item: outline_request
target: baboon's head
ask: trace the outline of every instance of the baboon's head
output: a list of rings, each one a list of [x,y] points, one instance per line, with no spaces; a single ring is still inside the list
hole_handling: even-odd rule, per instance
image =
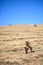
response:
[[[29,46],[29,42],[27,40],[26,42],[26,46]]]

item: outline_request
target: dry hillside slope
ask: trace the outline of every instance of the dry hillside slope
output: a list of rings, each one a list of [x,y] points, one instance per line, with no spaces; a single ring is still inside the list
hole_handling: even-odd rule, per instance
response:
[[[43,65],[43,24],[38,24],[40,25],[14,25],[4,26],[0,26],[0,65]],[[25,54],[24,48],[25,46],[25,41],[29,41],[30,44],[35,52],[33,52],[31,53],[29,49],[28,54]]]

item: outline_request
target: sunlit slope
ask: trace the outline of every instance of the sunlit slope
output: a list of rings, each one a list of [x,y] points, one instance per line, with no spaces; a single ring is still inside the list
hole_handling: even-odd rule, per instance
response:
[[[11,65],[43,65],[43,24],[39,24],[39,25],[34,26],[36,25],[14,25],[4,26],[0,26],[0,65],[8,65],[6,64]],[[31,53],[30,54],[30,50],[28,51],[29,53],[27,54],[26,55],[24,49],[26,40],[29,41],[29,42],[32,47],[32,48],[35,52]]]
[[[35,41],[43,43],[43,25],[37,25],[36,27],[33,25],[17,25],[13,26],[6,26],[0,27],[0,41],[14,41],[16,38],[16,40],[20,40],[20,39],[24,40],[28,39],[28,40],[32,41],[36,42]]]

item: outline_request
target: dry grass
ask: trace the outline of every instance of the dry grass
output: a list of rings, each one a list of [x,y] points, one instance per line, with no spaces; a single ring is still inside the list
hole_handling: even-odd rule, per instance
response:
[[[43,23],[42,25],[40,24],[41,25],[36,25],[36,27],[33,25],[18,25],[12,26],[14,25],[10,26],[12,25],[6,26],[0,26],[0,65],[43,65]],[[28,42],[29,40],[31,47],[32,45],[33,51],[36,51],[31,53],[30,52],[29,50],[28,53],[29,54],[25,54],[24,48],[26,39]]]

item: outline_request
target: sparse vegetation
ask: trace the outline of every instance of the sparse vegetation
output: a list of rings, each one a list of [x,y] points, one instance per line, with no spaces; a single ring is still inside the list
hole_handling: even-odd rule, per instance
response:
[[[19,26],[16,25],[16,26],[11,25],[13,26],[8,26],[0,27],[0,65],[43,65],[43,25],[36,25],[36,24],[33,26],[27,25],[29,26],[25,25],[26,26],[22,25],[23,26],[19,25],[21,26],[17,25]],[[29,49],[28,54],[25,54],[25,50],[24,49],[25,45],[25,41],[29,41],[32,48],[35,52],[33,52],[31,53]],[[37,27],[37,28],[34,27],[38,26]],[[39,36],[39,34],[40,34],[40,35]]]

